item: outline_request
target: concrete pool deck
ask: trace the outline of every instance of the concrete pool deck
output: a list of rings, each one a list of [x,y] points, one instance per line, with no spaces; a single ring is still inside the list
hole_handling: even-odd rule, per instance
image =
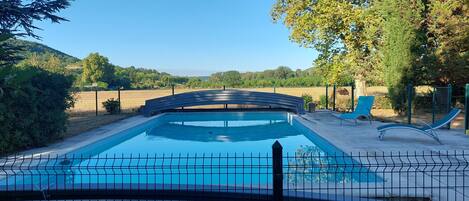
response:
[[[428,136],[408,130],[402,130],[388,131],[389,133],[384,136],[383,140],[378,140],[378,133],[376,127],[387,124],[379,121],[373,121],[371,125],[368,121],[358,121],[357,125],[353,122],[346,122],[345,120],[341,126],[340,120],[333,115],[335,113],[328,111],[321,111],[313,113],[308,113],[302,116],[309,121],[305,124],[319,135],[327,140],[345,152],[383,152],[399,151],[403,152],[408,151],[444,151],[463,150],[469,148],[469,136],[465,135],[463,129],[439,129],[437,132],[442,143],[440,144]]]
[[[385,136],[383,140],[378,139],[378,134],[376,127],[387,124],[379,121],[373,121],[371,125],[368,121],[358,121],[357,126],[352,122],[344,122],[340,126],[340,121],[329,111],[320,111],[300,116],[307,120],[300,121],[306,126],[345,152],[371,152],[410,151],[433,151],[460,150],[469,149],[469,136],[465,135],[462,129],[439,129],[438,132],[442,145],[427,136],[407,130],[397,130]],[[60,142],[54,143],[44,147],[36,148],[21,152],[20,155],[27,154],[39,154],[62,155],[87,145],[106,138],[125,130],[159,117],[160,115],[149,117],[138,115],[115,122],[77,135],[66,139]]]

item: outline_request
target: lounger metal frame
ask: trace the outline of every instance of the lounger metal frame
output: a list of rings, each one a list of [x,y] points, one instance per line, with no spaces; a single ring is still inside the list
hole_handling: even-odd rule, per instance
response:
[[[366,115],[362,114],[363,115],[356,116],[358,117],[353,119],[355,123],[355,125],[358,125],[358,121],[356,120],[360,117],[363,117],[367,119],[367,121],[368,119],[371,126],[373,119],[371,114]],[[344,124],[343,123],[343,121],[346,121],[350,119],[344,119],[339,117],[341,116],[338,116],[336,117],[340,119],[340,125]]]
[[[436,130],[448,124],[456,118],[461,111],[460,109],[455,109],[457,110],[453,116],[453,117],[437,125],[430,125],[424,121],[418,120],[421,123],[425,126],[421,128],[417,127],[407,126],[402,125],[402,126],[397,125],[394,127],[389,127],[382,129],[378,129],[379,134],[378,137],[381,141],[386,133],[386,131],[391,130],[395,130],[402,129],[415,131],[418,133],[426,135],[432,138],[441,144],[442,144],[438,136],[438,134]],[[427,128],[429,129],[424,129]]]
[[[422,121],[418,121],[429,127],[431,129],[424,129],[426,130],[416,127],[410,127],[406,126],[398,127],[391,127],[379,130],[379,134],[378,136],[379,140],[382,140],[384,135],[386,134],[386,131],[391,130],[410,130],[415,131],[418,133],[420,133],[428,136],[432,138],[438,142],[438,143],[442,144],[438,136],[438,134],[435,130],[439,128],[433,128],[428,124]]]

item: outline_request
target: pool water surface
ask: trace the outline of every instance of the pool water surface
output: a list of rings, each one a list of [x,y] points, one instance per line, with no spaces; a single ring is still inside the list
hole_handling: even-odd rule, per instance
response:
[[[95,185],[122,184],[143,184],[156,186],[161,184],[178,185],[247,185],[268,186],[272,184],[272,146],[276,140],[283,146],[285,183],[289,185],[311,185],[315,183],[334,182],[364,182],[381,180],[374,173],[362,168],[346,168],[334,166],[336,164],[359,164],[340,150],[305,126],[292,114],[285,112],[186,112],[164,114],[139,125],[69,153],[68,156],[49,160],[43,169],[28,171],[33,173],[29,176],[22,175],[6,181],[2,180],[1,184],[29,186],[36,188],[53,185],[60,188]],[[328,158],[329,155],[343,156]]]
[[[184,154],[221,153],[271,153],[273,143],[277,140],[282,144],[284,152],[295,153],[300,146],[316,146],[313,142],[306,137],[304,133],[294,127],[291,123],[288,113],[270,112],[232,112],[230,113],[172,113],[166,114],[149,124],[145,131],[137,134],[131,138],[114,144],[107,150],[100,152],[100,154],[120,154],[124,153],[143,154]]]

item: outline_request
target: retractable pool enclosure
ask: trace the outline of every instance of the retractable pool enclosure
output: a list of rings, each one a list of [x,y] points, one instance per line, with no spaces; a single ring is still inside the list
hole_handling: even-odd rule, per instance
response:
[[[169,110],[186,107],[210,105],[233,104],[248,105],[267,106],[274,109],[282,109],[300,114],[304,114],[304,100],[300,97],[293,96],[275,93],[246,91],[238,90],[206,90],[202,91],[197,91],[178,94],[147,100],[145,101],[145,105],[143,109],[143,113],[146,117]]]

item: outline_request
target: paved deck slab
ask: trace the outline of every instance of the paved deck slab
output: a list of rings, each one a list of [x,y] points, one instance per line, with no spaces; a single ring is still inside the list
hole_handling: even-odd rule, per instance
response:
[[[348,122],[344,121],[340,126],[340,120],[334,116],[332,112],[324,111],[320,112],[308,113],[302,116],[308,120],[305,124],[319,135],[326,139],[341,149],[346,152],[384,152],[398,151],[402,152],[409,151],[448,151],[469,149],[469,136],[465,135],[462,129],[440,129],[437,131],[443,144],[440,144],[428,136],[411,131],[403,130],[387,131],[390,133],[385,135],[383,140],[378,140],[378,133],[376,127],[387,124],[374,120],[371,124],[367,121],[358,121],[357,125],[353,122]]]

